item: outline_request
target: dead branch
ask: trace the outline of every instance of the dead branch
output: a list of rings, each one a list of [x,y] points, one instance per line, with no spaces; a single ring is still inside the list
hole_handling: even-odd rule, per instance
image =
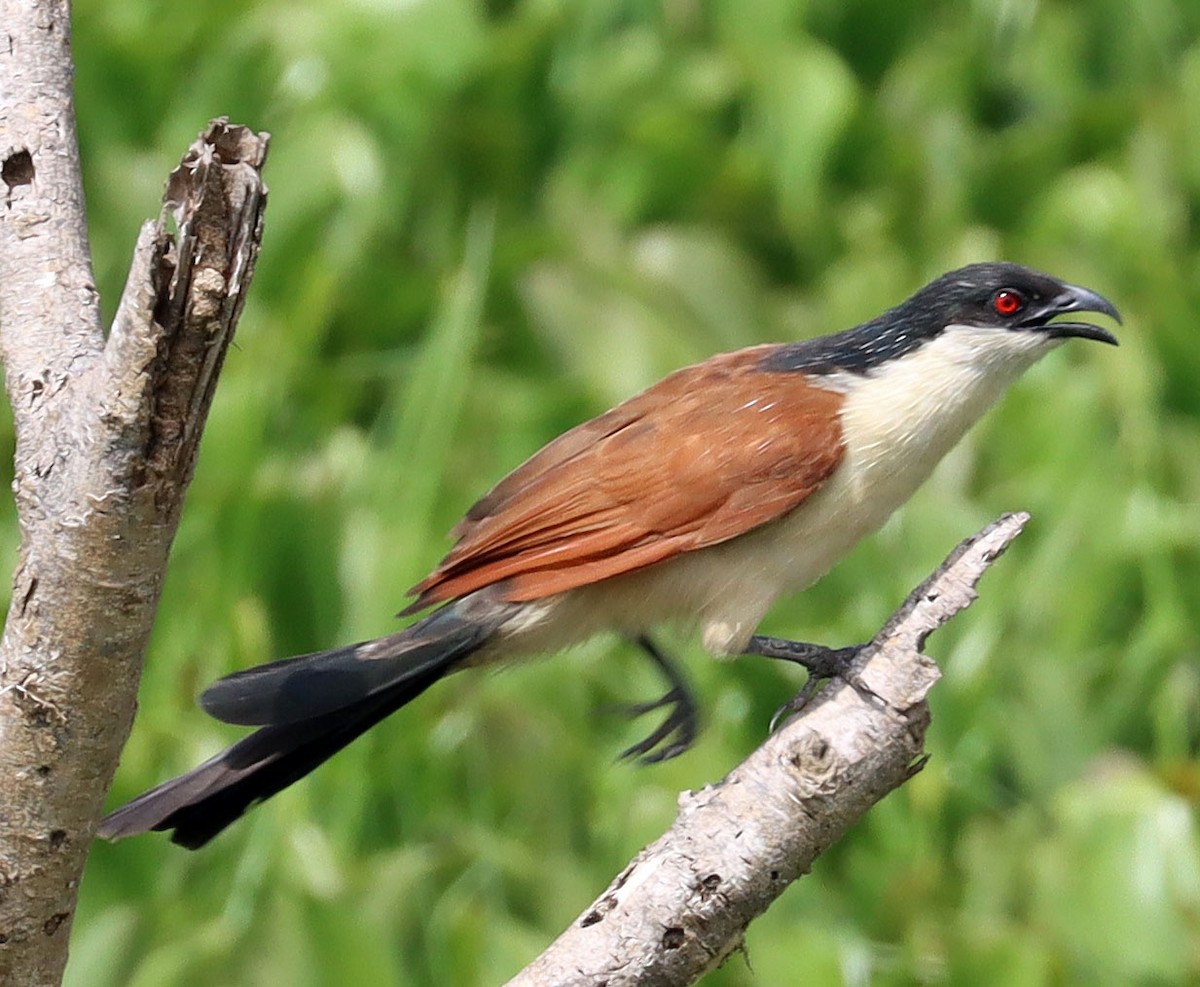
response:
[[[662,838],[640,852],[592,905],[535,961],[508,983],[510,987],[677,987],[695,982],[742,944],[745,928],[876,802],[918,772],[924,763],[923,740],[930,718],[925,698],[941,672],[920,650],[929,634],[977,598],[974,588],[988,567],[1024,528],[1028,514],[1007,514],[961,544],[929,578],[913,591],[858,658],[858,689],[840,682],[827,686],[801,714],[768,740],[720,783],[680,795],[678,820]]]
[[[6,45],[0,45],[0,347],[16,430],[15,491],[22,538],[0,658],[0,982],[35,985],[60,983],[77,888],[96,820],[131,723],[144,648],[152,625],[169,551],[219,370],[243,304],[260,243],[266,190],[260,178],[268,136],[215,120],[189,150],[169,181],[162,218],[143,225],[119,309],[107,338],[102,330],[89,253],[72,100],[67,0],[0,0]]]

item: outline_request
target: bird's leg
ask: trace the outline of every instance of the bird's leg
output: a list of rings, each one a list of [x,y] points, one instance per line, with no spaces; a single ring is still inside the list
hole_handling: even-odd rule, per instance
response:
[[[808,671],[809,677],[801,691],[776,711],[770,723],[770,731],[774,730],[782,717],[800,712],[814,696],[823,681],[835,678],[841,679],[869,700],[879,698],[853,670],[853,664],[865,645],[856,645],[837,649],[822,645],[756,635],[751,638],[744,653],[788,661],[801,665]]]
[[[669,707],[670,711],[661,724],[646,738],[621,752],[619,759],[636,759],[643,764],[651,764],[674,758],[688,749],[694,742],[698,733],[698,706],[686,680],[678,666],[667,654],[660,650],[648,636],[642,635],[635,642],[661,670],[669,685],[668,691],[657,700],[623,707],[623,711],[632,718],[660,709]]]

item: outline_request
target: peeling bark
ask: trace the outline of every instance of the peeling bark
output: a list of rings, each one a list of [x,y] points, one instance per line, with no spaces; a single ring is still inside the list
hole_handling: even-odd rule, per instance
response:
[[[72,103],[68,5],[62,0],[0,0],[0,244],[0,351],[16,428],[15,493],[22,540],[0,650],[0,983],[57,984],[61,979],[77,888],[92,833],[131,723],[144,648],[151,629],[168,556],[214,386],[253,272],[267,194],[260,177],[268,138],[218,119],[195,142],[169,180],[163,217],[142,227],[118,312],[107,338],[102,330],[88,247]]]
[[[876,802],[920,771],[924,764],[923,741],[930,718],[925,696],[941,675],[935,663],[919,651],[930,633],[974,601],[976,582],[1025,526],[1028,514],[1008,514],[962,543],[908,598],[858,657],[855,686],[839,682],[827,686],[806,708],[719,783],[680,796],[678,820],[662,838],[639,853],[606,890],[543,954],[509,982],[509,987],[671,987],[693,983],[741,946],[746,927]]]

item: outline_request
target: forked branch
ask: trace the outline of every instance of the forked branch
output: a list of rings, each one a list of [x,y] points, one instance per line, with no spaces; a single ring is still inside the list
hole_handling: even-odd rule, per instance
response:
[[[216,380],[243,304],[261,239],[266,192],[261,176],[268,136],[214,120],[171,175],[160,220],[142,226],[126,286],[110,333],[102,333],[88,247],[71,103],[68,11],[64,2],[0,0],[8,45],[0,55],[0,348],[16,430],[15,491],[22,537],[11,602],[0,647],[0,983],[56,984],[61,980],[77,889],[96,821],[132,719],[143,651],[150,632],[168,557]]]

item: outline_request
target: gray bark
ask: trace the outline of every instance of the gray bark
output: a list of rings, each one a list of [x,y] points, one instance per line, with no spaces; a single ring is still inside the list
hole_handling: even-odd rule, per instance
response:
[[[678,820],[663,837],[639,853],[597,900],[535,961],[509,982],[509,987],[676,987],[694,982],[740,947],[746,927],[877,801],[918,772],[924,763],[923,740],[930,718],[925,696],[940,676],[937,665],[920,652],[928,635],[976,599],[974,588],[986,569],[1021,531],[1029,515],[1010,513],[959,545],[936,572],[916,589],[858,657],[856,688],[841,682],[829,685],[797,716],[719,783],[680,796]]]
[[[151,629],[169,551],[217,376],[257,257],[266,193],[260,177],[267,137],[215,120],[189,151],[169,181],[163,217],[142,227],[120,306],[107,338],[102,330],[88,247],[73,109],[68,6],[65,0],[0,0],[0,350],[17,434],[14,489],[22,538],[10,607],[0,646],[0,984],[60,983],[79,879],[95,825],[132,720],[143,652]],[[166,212],[173,214],[178,233],[166,230]]]

